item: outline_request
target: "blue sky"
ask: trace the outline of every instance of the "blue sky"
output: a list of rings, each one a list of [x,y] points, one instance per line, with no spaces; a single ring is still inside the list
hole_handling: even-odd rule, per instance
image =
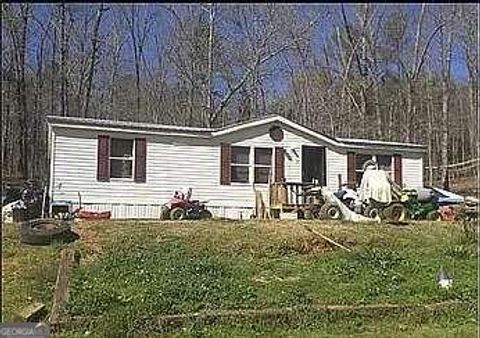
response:
[[[152,16],[153,22],[152,30],[149,36],[150,40],[146,47],[145,52],[146,57],[149,63],[156,64],[158,57],[158,50],[163,50],[174,21],[173,15],[157,4],[147,4],[140,7],[141,17],[142,21],[145,16]],[[463,54],[461,49],[456,43],[453,47],[452,68],[452,77],[457,81],[461,81],[467,79],[467,70],[463,60]],[[313,45],[322,46],[324,38],[332,33],[331,16],[329,20],[322,19],[321,23],[316,29],[314,34],[315,40]],[[273,69],[274,76],[265,79],[267,87],[274,91],[282,91],[286,89],[287,83],[282,74]],[[133,71],[133,51],[130,37],[128,36],[123,52],[124,67],[128,70]],[[39,44],[39,30],[34,28],[31,32],[29,61],[33,66],[35,63],[36,52]],[[33,9],[36,16],[41,20],[47,17],[56,4],[34,4]],[[297,6],[307,15],[311,14],[311,11],[318,9],[322,5],[308,4],[298,4]],[[102,30],[105,31],[119,18],[107,14],[102,24]],[[413,15],[419,12],[421,4],[404,4],[404,8],[409,15]],[[77,9],[84,7],[90,8],[93,15],[97,5],[93,4],[85,4],[77,7]],[[353,21],[352,9],[349,5],[345,5],[349,19]],[[327,7],[331,12],[340,9],[340,4],[334,4]],[[176,10],[182,10],[182,5],[174,5]],[[159,38],[158,41],[160,45],[156,44],[154,37],[155,35]],[[130,10],[130,5],[126,4],[125,10]],[[389,4],[382,8],[382,10],[388,10]],[[75,25],[81,25],[83,22],[76,22]],[[106,8],[110,5],[106,3]]]

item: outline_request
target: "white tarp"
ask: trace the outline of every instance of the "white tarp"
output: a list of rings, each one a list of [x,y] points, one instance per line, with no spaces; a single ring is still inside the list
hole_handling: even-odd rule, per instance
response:
[[[433,191],[437,192],[438,198],[438,202],[443,204],[443,203],[447,204],[448,203],[453,204],[457,204],[462,203],[465,201],[464,197],[454,193],[439,188],[433,187],[432,188]]]
[[[5,223],[12,223],[13,221],[13,207],[21,203],[21,200],[17,200],[9,203],[2,207],[2,222]]]
[[[341,212],[344,220],[348,221],[357,222],[370,222],[373,220],[372,219],[356,213],[348,208],[345,204],[340,201],[332,192],[326,189],[322,189],[322,194],[326,201],[329,202],[334,203],[339,206]]]
[[[359,195],[360,199],[364,202],[369,203],[370,199],[374,200],[381,203],[390,203],[392,200],[391,185],[388,179],[387,173],[385,171],[370,167],[366,167],[363,177],[360,184],[359,191]]]

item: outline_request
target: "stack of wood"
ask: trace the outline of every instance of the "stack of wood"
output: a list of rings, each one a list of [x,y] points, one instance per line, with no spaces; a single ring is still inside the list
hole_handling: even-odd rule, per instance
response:
[[[287,195],[287,189],[284,184],[280,183],[275,183],[270,186],[270,206],[273,208],[279,208],[283,205],[288,203]]]

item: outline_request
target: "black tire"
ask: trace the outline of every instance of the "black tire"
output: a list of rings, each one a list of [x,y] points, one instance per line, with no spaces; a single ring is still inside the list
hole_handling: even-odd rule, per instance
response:
[[[441,216],[439,212],[435,210],[434,210],[427,213],[426,218],[426,220],[433,221],[439,221],[441,220]]]
[[[72,239],[71,224],[72,223],[61,220],[53,219],[36,219],[28,221],[20,223],[20,242],[22,243],[36,245],[46,245],[51,243],[54,241],[67,241]]]
[[[320,210],[321,208],[318,206],[316,205],[311,208],[311,214],[313,219],[321,219]]]
[[[392,203],[392,204],[385,208],[383,212],[383,213],[385,217],[388,221],[393,221],[395,222],[402,221],[408,218],[408,211],[404,205],[400,203]]]
[[[167,206],[163,205],[161,208],[160,216],[160,220],[166,220],[170,219],[170,210]]]
[[[22,208],[13,208],[12,211],[12,219],[14,223],[20,223],[28,221],[27,213],[26,209]]]
[[[202,219],[208,219],[212,218],[213,215],[212,214],[209,210],[202,210],[200,213],[199,218]]]
[[[382,212],[381,208],[377,206],[372,206],[370,205],[366,207],[364,211],[364,216],[370,218],[374,219],[375,218],[379,215],[382,219]]]
[[[338,220],[342,219],[342,213],[338,205],[331,203],[327,202],[320,208],[319,215],[320,219],[331,220]]]
[[[170,219],[173,220],[182,220],[186,218],[186,214],[185,209],[181,208],[182,207],[178,207],[173,209],[172,209],[170,213]]]

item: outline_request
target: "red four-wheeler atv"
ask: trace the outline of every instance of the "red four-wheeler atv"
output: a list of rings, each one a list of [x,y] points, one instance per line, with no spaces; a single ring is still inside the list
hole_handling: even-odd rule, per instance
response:
[[[207,219],[212,217],[211,212],[206,209],[205,202],[201,202],[198,200],[190,200],[191,192],[189,188],[186,194],[176,191],[171,199],[166,203],[162,205],[160,218],[163,220],[171,219],[170,220],[199,219]]]

